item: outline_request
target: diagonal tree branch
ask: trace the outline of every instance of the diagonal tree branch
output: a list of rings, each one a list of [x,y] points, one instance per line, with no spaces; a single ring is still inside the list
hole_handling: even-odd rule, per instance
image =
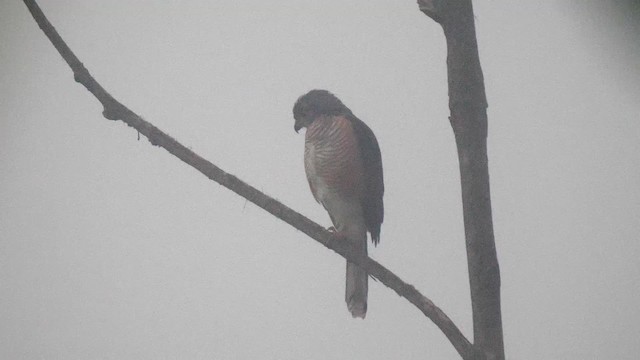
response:
[[[159,146],[219,184],[224,186],[314,239],[348,260],[362,267],[371,275],[409,301],[437,325],[453,345],[463,359],[473,359],[473,346],[465,337],[448,316],[430,300],[409,284],[379,263],[367,256],[358,255],[346,242],[339,241],[327,230],[306,217],[216,166],[181,144],[145,120],[112,97],[90,74],[53,27],[34,0],[23,0],[39,26],[73,71],[75,80],[81,84],[99,100],[104,107],[103,116],[111,120],[121,120],[145,136],[154,146]]]

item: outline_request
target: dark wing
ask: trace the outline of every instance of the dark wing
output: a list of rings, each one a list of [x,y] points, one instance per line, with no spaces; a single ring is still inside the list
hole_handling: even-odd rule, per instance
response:
[[[383,197],[384,189],[383,172],[380,149],[376,137],[370,128],[362,121],[353,115],[348,116],[353,127],[358,143],[363,162],[365,181],[365,193],[362,200],[362,205],[367,228],[371,234],[371,239],[374,245],[378,244],[380,240],[380,228],[383,221],[384,214]]]

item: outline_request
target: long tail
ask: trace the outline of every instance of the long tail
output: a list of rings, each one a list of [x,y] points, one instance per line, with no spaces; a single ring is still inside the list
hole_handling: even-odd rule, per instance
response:
[[[365,319],[367,308],[368,284],[368,274],[354,263],[347,262],[346,271],[346,283],[345,300],[349,310],[354,318],[359,317]],[[364,234],[364,239],[361,238],[357,239],[357,245],[365,254],[367,253],[366,232]]]
[[[354,318],[359,317],[364,319],[366,315],[367,307],[368,281],[368,277],[367,273],[355,264],[347,262],[346,277],[346,288],[345,299],[349,310]]]

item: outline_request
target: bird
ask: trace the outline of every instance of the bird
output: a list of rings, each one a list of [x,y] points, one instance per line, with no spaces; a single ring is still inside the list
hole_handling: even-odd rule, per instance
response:
[[[380,148],[373,131],[333,94],[326,90],[315,89],[299,97],[293,106],[294,128],[297,134],[300,129],[305,128],[304,167],[310,189],[316,201],[326,209],[333,224],[332,230],[338,238],[346,240],[362,255],[367,255],[367,231],[375,247],[379,243],[381,227],[384,216],[383,196],[384,192],[383,172]],[[368,273],[355,264],[347,261],[346,272],[345,301],[353,318],[365,318],[367,310],[368,284]]]

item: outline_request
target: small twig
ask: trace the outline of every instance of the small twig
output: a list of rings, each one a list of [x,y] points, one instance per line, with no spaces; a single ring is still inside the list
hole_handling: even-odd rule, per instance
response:
[[[89,90],[104,106],[103,117],[112,120],[121,120],[146,137],[153,145],[162,147],[170,153],[197,170],[212,180],[226,187],[307,235],[350,261],[360,266],[377,279],[413,304],[439,327],[464,359],[473,359],[473,347],[447,315],[411,285],[406,283],[385,267],[367,256],[359,255],[348,243],[336,240],[334,236],[324,228],[273,198],[265,194],[231,174],[224,171],[192,151],[142,118],[112,97],[90,74],[49,22],[35,1],[31,0],[23,0],[37,23],[73,71],[75,80]]]

